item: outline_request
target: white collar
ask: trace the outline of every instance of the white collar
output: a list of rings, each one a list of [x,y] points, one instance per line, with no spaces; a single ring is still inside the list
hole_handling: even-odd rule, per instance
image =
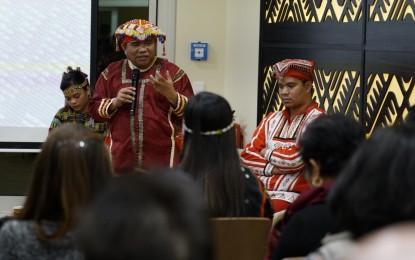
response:
[[[128,64],[131,70],[135,69],[139,69],[140,72],[144,72],[150,69],[154,64],[157,59],[157,56],[155,56],[154,60],[152,62],[148,67],[144,69],[140,69],[133,64],[128,58],[127,61],[128,59]]]

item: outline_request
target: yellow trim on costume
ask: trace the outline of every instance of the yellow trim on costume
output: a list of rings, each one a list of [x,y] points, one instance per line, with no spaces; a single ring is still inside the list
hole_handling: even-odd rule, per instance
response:
[[[187,97],[184,96],[178,93],[179,97],[178,95],[178,103],[176,107],[173,111],[177,116],[182,116],[184,111],[185,104],[187,103]]]
[[[108,69],[106,68],[101,74],[104,78],[106,80],[108,80]]]
[[[181,69],[179,69],[177,73],[175,75],[173,79],[173,83],[175,83],[181,79],[185,74],[185,72]]]
[[[174,111],[178,110],[180,108],[181,102],[181,96],[177,91],[177,102],[176,107],[172,110]]]
[[[171,142],[171,148],[169,162],[169,167],[174,167],[175,156],[176,144],[176,139],[175,137],[176,135],[174,126],[171,120],[171,115],[173,111],[173,110],[171,107],[168,112],[168,122],[171,129],[171,134],[170,138]]]
[[[98,109],[98,113],[101,117],[110,118],[116,112],[109,114],[108,111],[110,105],[113,101],[113,99],[102,99],[100,105]]]

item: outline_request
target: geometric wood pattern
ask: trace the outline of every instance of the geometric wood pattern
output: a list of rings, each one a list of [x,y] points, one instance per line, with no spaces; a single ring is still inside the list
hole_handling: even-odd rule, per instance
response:
[[[278,97],[275,79],[271,77],[271,66],[280,60],[291,58],[310,59],[316,62],[313,99],[329,113],[343,113],[356,119],[364,126],[369,136],[376,127],[390,125],[402,121],[406,115],[409,107],[415,104],[415,0],[332,1],[286,0],[266,0],[261,2],[260,42],[258,96],[258,123],[266,113],[283,109],[282,104]]]

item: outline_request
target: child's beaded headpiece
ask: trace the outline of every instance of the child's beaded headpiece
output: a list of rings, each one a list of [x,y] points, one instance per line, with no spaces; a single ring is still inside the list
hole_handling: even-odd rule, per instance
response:
[[[79,85],[75,87],[70,87],[66,89],[63,91],[64,95],[72,95],[78,92],[78,90],[84,88],[86,86],[88,86],[88,83],[86,79],[84,82],[83,82]]]
[[[64,95],[72,95],[76,93],[81,89],[87,86],[89,86],[88,80],[87,79],[88,75],[84,73],[80,70],[80,67],[78,67],[74,70],[71,66],[68,66],[66,72],[64,72],[62,76],[64,77],[67,73],[80,72],[85,79],[82,83],[77,86],[71,87],[69,87],[64,90],[63,91]]]

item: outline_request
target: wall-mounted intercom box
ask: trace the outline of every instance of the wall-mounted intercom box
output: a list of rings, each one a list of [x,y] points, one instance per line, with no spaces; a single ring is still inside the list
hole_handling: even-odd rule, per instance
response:
[[[204,42],[192,42],[191,45],[191,60],[207,60],[208,50],[208,43]]]

